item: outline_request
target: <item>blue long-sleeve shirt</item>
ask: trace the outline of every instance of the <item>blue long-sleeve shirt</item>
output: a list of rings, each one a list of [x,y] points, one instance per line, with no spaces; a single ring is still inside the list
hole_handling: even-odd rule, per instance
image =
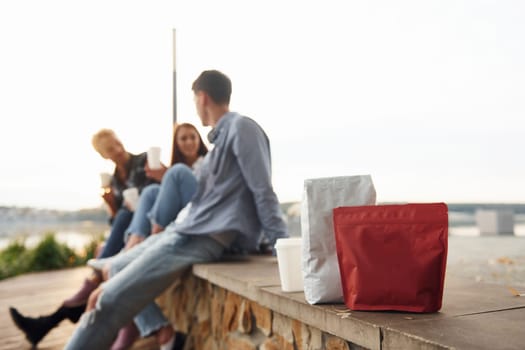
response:
[[[206,234],[210,235],[233,231],[238,234],[234,245],[247,250],[255,250],[263,232],[273,246],[277,238],[287,237],[286,226],[283,220],[278,200],[271,183],[271,162],[269,140],[260,126],[254,120],[229,111],[218,122],[208,136],[214,147],[204,158],[198,179],[198,189],[191,201],[191,206],[187,217],[175,226],[175,231],[186,234]]]

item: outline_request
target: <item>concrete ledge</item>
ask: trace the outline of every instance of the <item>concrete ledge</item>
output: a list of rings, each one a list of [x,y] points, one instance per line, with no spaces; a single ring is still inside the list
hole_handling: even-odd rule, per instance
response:
[[[348,310],[344,304],[322,305],[310,305],[305,301],[303,293],[285,293],[281,291],[276,257],[255,256],[239,261],[194,265],[193,272],[195,276],[223,289],[237,294],[278,313],[367,349],[381,350],[394,349],[525,349],[525,333],[522,328],[525,323],[525,298],[513,297],[504,286],[479,283],[472,283],[446,277],[443,307],[440,312],[431,314],[418,314],[395,312],[362,312]]]

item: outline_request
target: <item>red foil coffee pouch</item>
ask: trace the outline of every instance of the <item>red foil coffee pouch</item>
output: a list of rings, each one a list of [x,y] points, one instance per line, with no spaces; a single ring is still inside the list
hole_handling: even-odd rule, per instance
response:
[[[448,238],[448,209],[445,203],[424,203],[422,204],[388,205],[350,207],[338,207],[333,210],[333,215],[337,254],[345,303],[351,310],[389,310],[413,312],[435,312],[441,309],[446,265]]]

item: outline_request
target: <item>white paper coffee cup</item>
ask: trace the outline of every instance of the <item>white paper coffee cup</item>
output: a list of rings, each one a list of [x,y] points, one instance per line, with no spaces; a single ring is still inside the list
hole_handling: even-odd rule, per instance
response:
[[[302,238],[282,238],[277,240],[275,247],[277,255],[278,265],[282,290],[285,292],[292,292],[303,291],[304,287],[303,285],[302,264]]]
[[[124,201],[127,206],[131,211],[135,211],[139,198],[139,192],[137,188],[135,187],[125,189],[122,193],[124,200]]]
[[[161,148],[159,147],[150,147],[147,153],[147,157],[148,165],[150,169],[157,169],[161,168],[160,156],[161,152]]]
[[[110,186],[112,177],[113,176],[109,173],[103,172],[101,173],[100,174],[100,183],[102,188],[106,188]]]

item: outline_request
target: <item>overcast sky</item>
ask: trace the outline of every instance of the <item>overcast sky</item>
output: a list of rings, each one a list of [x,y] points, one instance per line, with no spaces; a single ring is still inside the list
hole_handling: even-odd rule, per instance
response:
[[[193,105],[191,83],[203,69],[220,69],[233,80],[232,109],[253,118],[263,126],[271,140],[275,189],[281,201],[300,200],[304,178],[365,174],[372,174],[379,201],[444,202],[525,202],[525,162],[521,153],[525,148],[525,46],[525,3],[518,1],[260,1],[35,1],[0,1],[0,164],[0,205],[36,206],[44,208],[75,209],[100,205],[98,172],[111,168],[91,147],[90,136],[101,127],[114,128],[130,152],[139,153],[154,145],[162,146],[164,163],[169,161],[171,134],[172,86],[172,29],[177,32],[178,109],[180,121],[199,124]],[[210,130],[199,127],[204,135]]]

